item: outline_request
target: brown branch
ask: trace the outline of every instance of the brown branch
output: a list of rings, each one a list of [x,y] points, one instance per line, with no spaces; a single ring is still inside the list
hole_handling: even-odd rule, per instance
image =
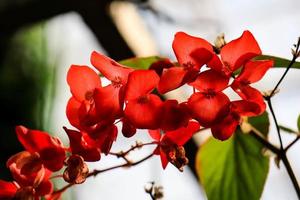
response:
[[[148,143],[136,143],[136,145],[133,145],[131,148],[124,152],[116,153],[109,153],[112,155],[116,155],[114,156],[125,158],[123,159],[127,162],[122,164],[121,164],[104,169],[100,170],[94,170],[94,171],[89,173],[86,178],[88,178],[92,176],[97,176],[98,174],[113,170],[118,168],[129,167],[135,166],[147,160],[153,156],[154,154],[152,153],[145,157],[135,162],[133,162],[129,161],[126,157],[129,153],[137,148],[140,148],[144,146],[157,144],[157,142],[150,142]],[[76,184],[73,183],[70,183],[58,190],[53,192],[53,194],[56,194],[64,192],[66,190]]]

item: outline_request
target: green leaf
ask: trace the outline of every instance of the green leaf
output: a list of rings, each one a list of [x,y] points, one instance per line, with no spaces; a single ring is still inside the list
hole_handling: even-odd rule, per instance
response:
[[[260,55],[262,56],[258,56],[254,59],[257,60],[264,60],[269,59],[274,60],[275,64],[274,62],[274,67],[281,68],[285,68],[289,65],[291,61],[287,59],[273,56],[267,55]],[[292,67],[293,68],[295,68],[300,69],[300,62],[295,62]]]
[[[262,155],[263,145],[259,142],[251,135],[242,133],[240,129],[238,128],[234,135],[227,141],[221,141],[211,138],[203,145],[201,146],[196,158],[196,168],[200,181],[203,185],[209,200],[238,200],[245,199],[258,200],[261,196],[269,169],[269,158]],[[266,113],[261,116],[249,119],[249,122],[259,130],[265,134],[268,132],[269,122],[267,114]]]
[[[136,69],[149,69],[149,67],[155,62],[164,59],[164,58],[156,56],[153,56],[149,57],[140,57],[132,58],[120,61],[118,62],[126,66]]]
[[[300,131],[300,115],[299,115],[297,121],[297,125],[299,133]]]
[[[295,134],[299,134],[297,132],[288,127],[287,127],[280,125],[279,124],[279,128],[284,131],[288,133]]]

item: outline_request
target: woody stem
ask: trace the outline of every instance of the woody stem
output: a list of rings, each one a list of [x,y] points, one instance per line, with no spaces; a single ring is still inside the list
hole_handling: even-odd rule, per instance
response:
[[[151,158],[154,154],[152,153],[147,156],[135,162],[130,162],[129,160],[125,159],[126,163],[121,164],[104,169],[100,170],[95,170],[89,173],[86,178],[93,177],[91,176],[96,176],[101,173],[113,170],[118,168],[129,167],[135,166]],[[114,156],[125,158],[126,155],[130,152],[137,148],[140,148],[144,146],[155,144],[157,144],[157,142],[150,142],[148,143],[136,144],[136,145],[131,147],[130,149],[126,151],[121,154],[115,153],[111,153],[111,155],[116,155]],[[58,194],[63,192],[74,185],[76,185],[73,183],[69,183],[62,188],[53,192],[53,194]]]

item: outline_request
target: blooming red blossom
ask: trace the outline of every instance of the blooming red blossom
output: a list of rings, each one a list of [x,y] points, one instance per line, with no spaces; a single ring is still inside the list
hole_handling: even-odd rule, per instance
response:
[[[87,66],[80,66],[72,65],[69,70],[67,76],[67,81],[70,87],[71,92],[73,96],[70,99],[67,105],[66,113],[69,120],[72,125],[77,128],[81,130],[86,130],[91,126],[98,122],[98,118],[97,113],[95,107],[95,103],[94,96],[96,88],[101,88],[101,82],[99,77],[96,72]]]
[[[102,88],[98,88],[96,91],[95,96],[96,109],[105,119],[110,118],[116,118],[121,117],[124,100],[123,95],[124,97],[124,88],[126,85],[129,73],[133,71],[133,69],[128,68],[105,56],[94,51],[91,55],[91,61],[92,65],[98,69],[104,77],[111,81],[112,83]]]
[[[241,72],[231,85],[231,86],[235,92],[237,92],[242,99],[250,101],[256,103],[260,106],[260,110],[258,114],[260,114],[264,112],[266,107],[263,96],[262,95],[258,90],[250,86],[250,84],[254,83],[260,80],[264,75],[267,71],[267,70],[273,66],[274,62],[271,60],[262,60],[258,61],[248,61],[243,68]]]
[[[259,115],[260,109],[259,105],[253,102],[248,101],[244,100],[237,100],[239,101],[234,101],[232,102],[228,105],[229,111],[227,115],[221,119],[211,127],[211,131],[214,137],[220,140],[225,140],[229,138],[235,131],[238,125],[240,124],[241,120],[241,116],[249,116],[247,117],[255,116]]]
[[[221,60],[219,58],[216,54],[213,57],[207,64],[210,68],[214,69],[217,71],[221,72],[227,76],[231,76],[234,71],[241,67],[247,62],[251,59],[261,54],[261,51],[259,46],[257,42],[250,31],[244,31],[241,37],[231,41],[222,47],[220,52]]]
[[[56,171],[60,170],[63,166],[65,158],[65,149],[62,143],[59,138],[53,137],[51,137],[48,133],[37,130],[30,130],[23,126],[17,126],[16,128],[16,132],[19,140],[26,150],[32,154],[36,154],[38,155],[41,162],[46,168],[52,171]],[[53,159],[53,155],[55,155],[55,159]]]
[[[164,131],[168,131],[175,130],[179,128],[187,125],[191,117],[189,112],[188,106],[186,103],[182,103],[178,104],[177,100],[167,100],[161,105],[160,118],[161,122],[160,123],[160,128]]]
[[[134,126],[138,128],[151,129],[155,129],[159,127],[160,120],[159,116],[160,110],[162,103],[161,99],[156,95],[151,93],[156,87],[159,81],[159,77],[154,70],[137,70],[129,74],[125,95],[126,106],[124,112],[125,116]]]
[[[208,70],[199,74],[198,78],[193,82],[189,84],[199,91],[191,96],[188,101],[188,105],[195,119],[203,126],[208,127],[215,123],[219,119],[217,118],[223,117],[225,113],[223,108],[230,102],[229,98],[222,92],[228,85],[229,78],[221,74],[214,70]]]
[[[162,134],[160,129],[154,130],[149,130],[149,134],[154,140],[158,142],[158,146],[155,150],[154,153],[160,156],[163,169],[165,169],[168,164],[169,161],[181,171],[183,170],[183,166],[187,164],[188,160],[185,156],[185,152],[183,146],[197,131],[199,131],[200,127],[199,123],[198,123],[194,121],[190,121],[186,127],[181,127],[177,129],[172,131],[168,131],[163,134]]]
[[[179,66],[174,66],[164,70],[161,77],[158,87],[158,91],[161,93],[165,93],[169,91],[173,90],[185,84],[194,80],[197,76],[201,67],[208,62],[212,58],[213,54],[213,48],[211,44],[205,40],[201,38],[194,37],[182,32],[178,32],[175,36],[172,47],[179,63]],[[193,56],[193,54],[197,54],[197,56]]]
[[[9,199],[31,199],[51,193],[53,189],[53,186],[49,179],[52,172],[44,167],[42,160],[40,158],[38,153],[33,154],[27,151],[23,151],[14,155],[10,157],[6,164],[10,171],[14,179],[13,185],[9,182],[0,181],[0,182],[4,188],[4,194],[0,192],[0,197],[5,196]]]

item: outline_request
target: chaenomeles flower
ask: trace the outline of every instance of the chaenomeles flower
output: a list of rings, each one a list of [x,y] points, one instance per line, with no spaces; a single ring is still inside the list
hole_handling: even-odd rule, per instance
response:
[[[263,113],[265,111],[266,107],[263,96],[262,95],[258,90],[250,86],[250,84],[254,83],[262,79],[263,75],[264,76],[268,69],[269,69],[273,66],[274,62],[271,60],[260,60],[256,61],[248,61],[244,66],[240,74],[236,77],[231,85],[231,87],[242,99],[250,101],[258,104],[260,108],[260,110],[259,114]]]
[[[218,119],[224,117],[226,114],[226,110],[224,110],[224,107],[229,104],[230,100],[222,91],[228,87],[229,78],[218,72],[211,69],[200,73],[196,80],[188,85],[190,85],[194,87],[198,91],[191,95],[191,96],[188,100],[188,105],[193,116],[202,126],[209,127],[215,123]]]
[[[166,132],[162,134],[160,129],[154,130],[149,130],[149,133],[152,138],[157,142],[158,142],[158,147],[154,150],[154,154],[159,155],[160,155],[162,166],[164,170],[167,166],[170,161],[176,168],[177,168],[181,171],[183,171],[183,167],[188,164],[188,160],[185,155],[185,151],[183,146],[198,130],[199,132],[200,127],[199,123],[198,123],[194,121],[190,121],[186,127],[181,127],[175,130],[171,131],[166,131]]]
[[[236,100],[238,101],[233,101],[228,104],[228,109],[229,111],[226,116],[220,119],[216,123],[211,126],[211,131],[213,135],[216,139],[222,140],[227,140],[235,131],[237,127],[241,122],[242,118],[242,116],[248,116],[246,117],[256,116],[260,114],[260,107],[257,103],[249,101],[243,100]]]
[[[85,161],[96,161],[100,160],[101,156],[101,153],[108,154],[111,148],[113,142],[116,140],[118,131],[116,126],[113,124],[109,123],[107,124],[102,124],[97,127],[93,132],[89,132],[79,131],[68,129],[65,126],[64,129],[69,137],[70,145],[70,150],[72,154],[77,154],[83,157]]]
[[[126,86],[129,74],[134,70],[120,64],[113,60],[108,57],[94,51],[91,55],[90,59],[93,66],[99,70],[102,75],[106,78],[112,83],[104,87],[97,88],[95,91],[95,103],[98,114],[100,112],[103,119],[114,119],[122,117],[124,98],[124,89]]]
[[[38,152],[33,154],[27,151],[23,151],[14,155],[10,157],[6,164],[10,171],[15,182],[8,182],[0,180],[0,199],[36,199],[40,197],[51,193],[53,189],[53,185],[49,179],[52,172],[43,166],[43,162],[40,158]]]
[[[65,151],[65,149],[62,143],[59,138],[53,137],[48,134],[48,133],[37,130],[30,130],[23,126],[17,126],[16,131],[18,139],[25,149],[31,154],[37,154],[39,158],[40,161],[44,167],[54,172],[59,170],[63,167],[65,158],[66,158]],[[55,159],[53,159],[53,155],[55,155]]]
[[[160,81],[158,87],[158,91],[162,94],[168,92],[177,88],[187,83],[194,81],[198,74],[202,66],[207,63],[211,60],[214,54],[212,45],[204,39],[191,36],[183,32],[178,32],[175,36],[172,46],[175,54],[178,60],[179,66],[169,67],[163,70]],[[197,55],[193,56],[196,51]]]
[[[154,70],[136,70],[129,74],[128,80],[125,92],[125,100],[126,106],[124,111],[124,115],[131,124],[137,128],[144,129],[157,129],[160,124],[160,117],[159,117],[161,105],[162,105],[162,101],[159,96],[151,93],[156,87],[159,81],[159,77]]]
[[[220,72],[229,77],[238,69],[243,66],[247,62],[253,58],[259,55],[261,55],[261,50],[257,42],[254,37],[250,31],[244,31],[241,37],[231,41],[223,46],[221,49],[220,53],[220,57],[219,59],[218,55],[214,54],[213,58],[207,63],[208,67]],[[192,56],[196,59],[197,58],[199,53],[195,52]]]
[[[177,100],[170,99],[165,101],[164,101],[161,107],[160,116],[160,123],[159,127],[164,131],[172,131],[184,126],[187,126],[189,121],[191,118],[190,111],[186,102],[180,103],[179,104]]]
[[[66,113],[70,123],[72,125],[80,130],[85,130],[97,123],[99,120],[98,113],[96,112],[94,96],[95,91],[97,88],[101,88],[101,82],[100,78],[96,72],[87,66],[82,66],[72,65],[68,71],[67,77],[67,81],[70,87],[71,92],[72,96],[68,102],[66,110]]]
[[[51,136],[48,133],[37,130],[30,130],[23,126],[17,126],[16,131],[18,139],[24,147],[26,151],[21,152],[14,155],[9,158],[6,164],[10,171],[15,181],[13,182],[0,181],[0,199],[39,199],[40,196],[44,196],[51,193],[53,189],[53,184],[49,179],[52,172],[58,171],[63,167],[65,158],[65,148],[59,139]]]

